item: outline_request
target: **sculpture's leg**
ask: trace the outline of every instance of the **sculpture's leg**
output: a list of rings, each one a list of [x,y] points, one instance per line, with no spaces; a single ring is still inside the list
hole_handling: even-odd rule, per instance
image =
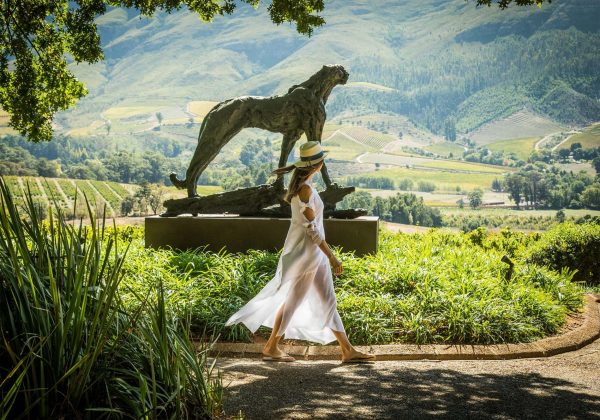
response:
[[[203,146],[203,142],[199,142],[186,172],[187,187],[188,197],[193,197],[197,196],[196,192],[198,179],[203,171],[214,158],[217,154],[209,155],[209,150]]]
[[[330,177],[327,169],[326,162],[323,162],[323,164],[321,170],[321,174],[324,182],[326,186],[326,188],[328,188],[333,184]],[[321,140],[323,128],[324,123],[320,121],[317,125],[317,135],[318,140],[322,145],[322,138]]]
[[[326,116],[323,110],[322,112],[317,112],[313,117],[313,122],[307,125],[306,130],[307,137],[309,141],[317,141],[321,143],[322,134],[325,120]],[[327,170],[326,163],[324,162],[321,169],[321,174],[327,189],[333,184]]]
[[[297,132],[292,134],[285,134],[282,141],[281,152],[278,167],[282,167],[286,165],[289,156],[295,144],[302,134],[302,132]],[[272,185],[276,187],[276,189],[283,189],[284,175],[278,175],[276,181],[274,181]]]
[[[215,158],[226,144],[238,133],[247,126],[247,119],[242,107],[238,106],[237,108],[228,110],[229,112],[225,113],[213,114],[203,127],[199,136],[198,144],[186,174],[188,197],[197,197],[197,183],[201,174],[206,168]],[[231,104],[236,104],[233,100]]]
[[[321,172],[325,185],[326,183],[326,188],[329,188],[333,184],[327,170],[326,163],[324,161],[322,168],[321,167]]]
[[[188,193],[188,197],[198,197],[197,190],[197,185],[199,178],[201,174],[208,165],[213,159],[213,158],[206,161],[198,163],[194,168],[190,175],[189,179],[189,183],[187,186]]]

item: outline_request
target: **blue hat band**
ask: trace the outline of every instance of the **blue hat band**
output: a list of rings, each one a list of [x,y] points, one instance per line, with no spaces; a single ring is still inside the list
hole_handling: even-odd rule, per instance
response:
[[[320,151],[320,152],[314,155],[306,157],[300,157],[301,161],[310,161],[315,160],[323,156],[323,151]]]

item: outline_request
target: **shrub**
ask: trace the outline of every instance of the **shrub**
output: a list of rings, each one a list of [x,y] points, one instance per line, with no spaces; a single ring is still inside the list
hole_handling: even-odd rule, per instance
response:
[[[400,190],[404,190],[407,191],[412,189],[414,184],[412,180],[409,178],[402,178],[398,183],[398,187]]]
[[[419,181],[418,184],[418,191],[423,192],[432,192],[436,189],[436,185],[434,183],[427,181]]]
[[[574,280],[584,281],[596,284],[600,284],[600,225],[592,224],[578,224],[567,222],[556,226],[544,234],[538,242],[524,251],[524,257],[527,262],[546,266],[554,270],[559,271],[565,267],[577,271]]]

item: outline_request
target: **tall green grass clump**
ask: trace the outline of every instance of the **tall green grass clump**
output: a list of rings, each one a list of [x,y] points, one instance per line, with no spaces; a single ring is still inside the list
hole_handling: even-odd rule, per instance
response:
[[[433,230],[422,234],[392,234],[384,231],[380,238],[380,249],[377,254],[358,259],[344,255],[346,275],[336,279],[339,310],[347,330],[357,343],[411,342],[416,343],[477,343],[528,342],[557,332],[565,322],[567,313],[575,311],[582,306],[581,290],[572,281],[573,272],[566,270],[558,272],[533,264],[525,264],[517,259],[513,275],[508,279],[508,266],[502,262],[503,252],[491,247],[485,250],[474,243],[469,235],[441,230]],[[507,240],[505,246],[512,248],[512,241]]]
[[[139,294],[153,294],[157,284],[162,281],[167,292],[168,307],[176,314],[190,314],[194,333],[211,335],[227,341],[249,341],[251,336],[248,329],[241,324],[223,329],[223,325],[228,317],[259,292],[272,277],[277,265],[279,254],[260,250],[250,250],[245,253],[230,253],[223,249],[219,252],[213,252],[200,248],[188,251],[154,250],[150,253],[144,247],[141,237],[130,250],[131,258],[124,263],[125,281],[127,288],[124,292],[124,298],[130,308],[135,308],[139,301],[132,292]],[[132,236],[139,237],[142,229],[132,229]],[[264,326],[259,332],[267,332]]]
[[[0,415],[1,419],[76,418],[210,418],[221,412],[222,391],[220,378],[212,376],[213,366],[207,362],[207,348],[196,350],[189,338],[189,323],[178,320],[165,307],[164,288],[159,284],[153,297],[133,293],[138,299],[135,312],[128,311],[121,297],[122,267],[128,256],[129,243],[121,239],[117,231],[105,228],[104,219],[98,221],[87,202],[90,226],[67,224],[60,210],[49,208],[47,222],[41,221],[39,211],[30,194],[26,194],[24,207],[20,208],[15,204],[4,180],[0,178],[0,328]]]

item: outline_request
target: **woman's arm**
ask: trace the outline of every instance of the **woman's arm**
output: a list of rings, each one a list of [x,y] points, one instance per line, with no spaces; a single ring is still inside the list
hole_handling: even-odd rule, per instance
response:
[[[314,224],[307,226],[307,232],[312,241],[325,253],[330,260],[335,257],[333,253],[324,238],[320,234],[314,225]],[[300,199],[304,204],[308,204],[303,210],[303,214],[306,219],[311,223],[315,218],[315,216],[313,208],[309,206],[311,195],[312,194],[311,187],[303,184],[298,194]]]
[[[334,268],[334,275],[341,275],[343,272],[343,268],[341,263],[335,256],[324,238],[316,227],[313,222],[315,217],[314,211],[312,207],[313,202],[312,198],[312,192],[309,186],[303,185],[299,192],[299,198],[301,201],[303,217],[308,221],[305,225],[307,233],[313,242],[318,245],[328,258],[330,263]]]

